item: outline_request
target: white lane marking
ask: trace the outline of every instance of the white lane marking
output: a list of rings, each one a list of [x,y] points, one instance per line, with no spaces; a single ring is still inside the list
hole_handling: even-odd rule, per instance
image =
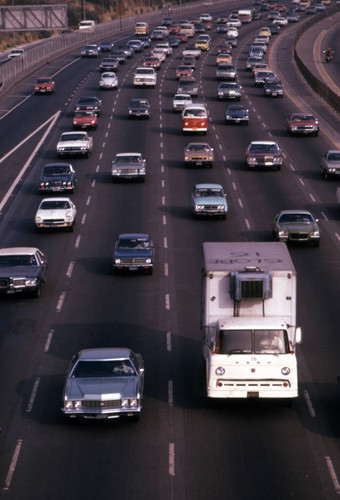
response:
[[[18,460],[21,448],[23,441],[24,440],[20,439],[17,442],[15,450],[12,457],[8,473],[6,477],[4,490],[8,490],[10,486],[12,479]]]
[[[91,184],[91,188],[94,188],[96,184],[96,180],[94,178]],[[98,173],[99,168],[97,171]]]
[[[50,132],[59,116],[61,111],[58,111],[47,120],[34,131],[30,134],[14,148],[5,155],[0,159],[0,164],[8,157],[19,148],[27,141],[36,133],[50,122],[51,122],[49,126],[41,139],[25,163],[23,167],[16,178],[13,182],[8,191],[3,199],[0,204],[0,213],[12,194],[15,188],[20,181],[24,173],[30,164],[32,159]]]
[[[163,178],[161,181],[161,187],[164,188],[165,186],[165,181]]]
[[[330,221],[329,220],[325,213],[322,211],[321,210],[321,215],[322,215],[326,222]]]
[[[325,458],[328,469],[333,483],[335,489],[338,494],[340,493],[340,485],[335,471],[333,466],[331,458],[328,456],[325,457]]]
[[[70,279],[72,276],[73,271],[75,263],[74,261],[71,261],[69,264],[66,274],[66,276]]]
[[[316,202],[316,200],[312,194],[310,193],[309,192],[309,196],[313,202]]]
[[[247,227],[248,230],[252,229],[251,228],[251,226],[249,221],[246,217],[245,219],[245,223]]]
[[[40,381],[40,377],[37,377],[35,380],[32,391],[30,397],[29,402],[26,409],[26,412],[31,412],[33,407],[34,403],[37,393]]]
[[[86,220],[87,215],[88,214],[84,213],[81,221],[81,224],[84,225]]]
[[[167,237],[165,236],[163,239],[163,245],[164,249],[167,249],[168,247]]]
[[[163,225],[166,225],[167,223],[167,218],[164,214],[162,217],[162,221]]]
[[[304,181],[300,178],[299,177],[299,181],[304,187],[305,185]]]
[[[75,243],[75,248],[79,248],[80,244],[81,235],[78,235],[78,236]]]
[[[52,328],[48,334],[44,349],[44,352],[48,352],[51,344],[54,332],[54,328],[53,330]]]
[[[166,334],[166,338],[167,350],[169,352],[171,352],[172,348],[171,339],[171,333],[169,330]]]
[[[66,293],[65,291],[61,293],[56,307],[56,310],[58,313],[61,312],[66,295]]]
[[[166,295],[165,293],[165,307],[168,312],[170,309],[170,296],[168,292]]]
[[[162,196],[161,202],[163,206],[164,205],[166,204],[166,200],[165,196]]]
[[[174,476],[175,474],[175,448],[174,443],[169,443],[169,474],[170,476]]]
[[[335,233],[335,235],[338,240],[339,242],[340,240],[340,235],[337,233]]]
[[[164,276],[168,277],[169,273],[168,275],[168,263],[166,263],[168,262],[164,263]]]
[[[86,203],[87,206],[89,206],[91,200],[91,196],[88,196]]]
[[[168,403],[171,407],[173,404],[173,382],[174,381],[170,380],[168,382]]]
[[[232,186],[235,192],[237,190],[237,186],[235,182],[232,182]]]
[[[307,390],[304,390],[304,396],[307,407],[310,414],[310,416],[314,418],[316,415],[315,411],[310,398],[309,394]]]
[[[240,207],[243,208],[243,204],[241,199],[239,198],[238,197],[238,202]]]

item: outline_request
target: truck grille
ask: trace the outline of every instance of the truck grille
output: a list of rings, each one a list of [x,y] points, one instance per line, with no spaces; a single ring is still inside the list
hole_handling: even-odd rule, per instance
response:
[[[134,265],[139,264],[143,265],[146,263],[146,259],[144,258],[125,258],[121,260],[122,264],[129,264]]]
[[[269,387],[284,387],[286,388],[291,387],[290,381],[285,379],[281,380],[282,379],[275,379],[253,380],[228,380],[218,379],[216,383],[217,387],[232,388],[244,388],[248,389],[253,392],[256,388]]]

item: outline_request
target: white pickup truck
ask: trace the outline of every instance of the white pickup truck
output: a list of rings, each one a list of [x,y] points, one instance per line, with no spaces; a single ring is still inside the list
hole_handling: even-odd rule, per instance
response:
[[[142,66],[144,67],[138,67],[136,68],[133,80],[133,85],[136,86],[149,86],[154,88],[156,85],[157,80],[157,76],[155,71],[154,68],[146,67]]]

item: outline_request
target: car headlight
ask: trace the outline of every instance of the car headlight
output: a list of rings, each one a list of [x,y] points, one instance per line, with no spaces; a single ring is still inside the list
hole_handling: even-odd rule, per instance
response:
[[[311,236],[315,237],[319,237],[320,235],[319,230],[316,230],[311,232]]]
[[[289,375],[290,371],[290,368],[288,367],[283,367],[281,370],[282,375]]]
[[[66,221],[72,221],[73,217],[71,213],[66,213],[65,218]]]
[[[129,406],[129,399],[124,398],[121,402],[122,408],[125,408]]]
[[[118,169],[117,168],[113,168],[112,171],[112,175],[114,175],[118,174]]]
[[[152,263],[152,259],[151,258],[147,258],[145,262],[147,263],[145,264],[151,264]]]
[[[273,159],[273,163],[280,163],[282,162],[282,158],[280,157],[274,157]]]
[[[36,216],[35,221],[37,223],[38,223],[42,221],[42,217],[40,216]]]
[[[217,208],[219,211],[225,211],[225,206],[223,205],[218,205]]]
[[[201,123],[202,128],[204,125],[205,127],[205,122],[204,121],[202,122]]]
[[[288,231],[284,230],[279,230],[278,232],[278,236],[281,237],[289,236],[288,235]]]
[[[195,207],[195,211],[200,211],[204,210],[204,205],[197,205],[196,203]]]
[[[38,279],[36,278],[27,278],[25,281],[25,285],[28,286],[36,286],[38,282]]]
[[[133,408],[137,408],[138,406],[138,399],[136,398],[131,398],[130,401],[130,407]]]
[[[119,258],[115,258],[114,262],[116,263],[114,264],[119,264],[117,265],[121,264],[121,259]]]
[[[217,376],[221,376],[225,374],[225,369],[222,367],[217,367],[215,371],[215,372]]]

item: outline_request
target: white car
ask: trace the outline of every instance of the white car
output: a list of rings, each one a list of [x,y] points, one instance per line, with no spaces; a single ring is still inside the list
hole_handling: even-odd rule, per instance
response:
[[[166,54],[163,48],[159,48],[155,47],[151,52],[151,55],[158,58],[161,62],[164,62],[166,59]]]
[[[70,198],[58,197],[54,198],[51,197],[42,199],[35,216],[35,222],[37,231],[40,231],[44,229],[57,228],[63,228],[71,232],[72,232],[75,221],[76,213],[76,207]]]
[[[199,59],[201,55],[201,49],[196,47],[194,46],[196,45],[188,45],[183,51],[182,53],[182,57],[194,57],[195,59]]]
[[[173,50],[172,47],[170,47],[169,43],[165,42],[164,43],[160,43],[156,44],[155,48],[153,49],[162,49],[164,52],[166,56],[168,56],[172,55]]]
[[[226,24],[227,24],[228,29],[229,27],[233,27],[237,28],[241,27],[241,23],[242,24],[240,20],[238,19],[229,19]]]
[[[117,89],[118,85],[118,79],[115,73],[113,72],[106,72],[102,73],[101,78],[99,82],[99,85],[101,89]]]
[[[93,144],[93,138],[88,135],[86,131],[82,131],[80,132],[66,132],[62,133],[59,140],[57,144],[57,153],[59,157],[66,156],[73,156],[77,155],[85,157],[89,157],[92,150]]]
[[[238,29],[235,27],[229,26],[231,27],[227,27],[226,37],[227,36],[238,37]]]
[[[173,110],[176,111],[181,111],[183,110],[185,106],[193,104],[192,103],[192,98],[190,94],[178,93],[176,93],[173,99]]]
[[[211,14],[207,13],[204,13],[199,16],[200,17],[200,21],[203,22],[212,22],[213,20],[213,18]]]
[[[24,53],[23,49],[13,49],[9,52],[8,57],[8,59],[10,59],[22,56]]]
[[[273,20],[273,24],[276,24],[280,26],[284,26],[288,24],[288,20],[285,18],[280,16],[278,17]]]

